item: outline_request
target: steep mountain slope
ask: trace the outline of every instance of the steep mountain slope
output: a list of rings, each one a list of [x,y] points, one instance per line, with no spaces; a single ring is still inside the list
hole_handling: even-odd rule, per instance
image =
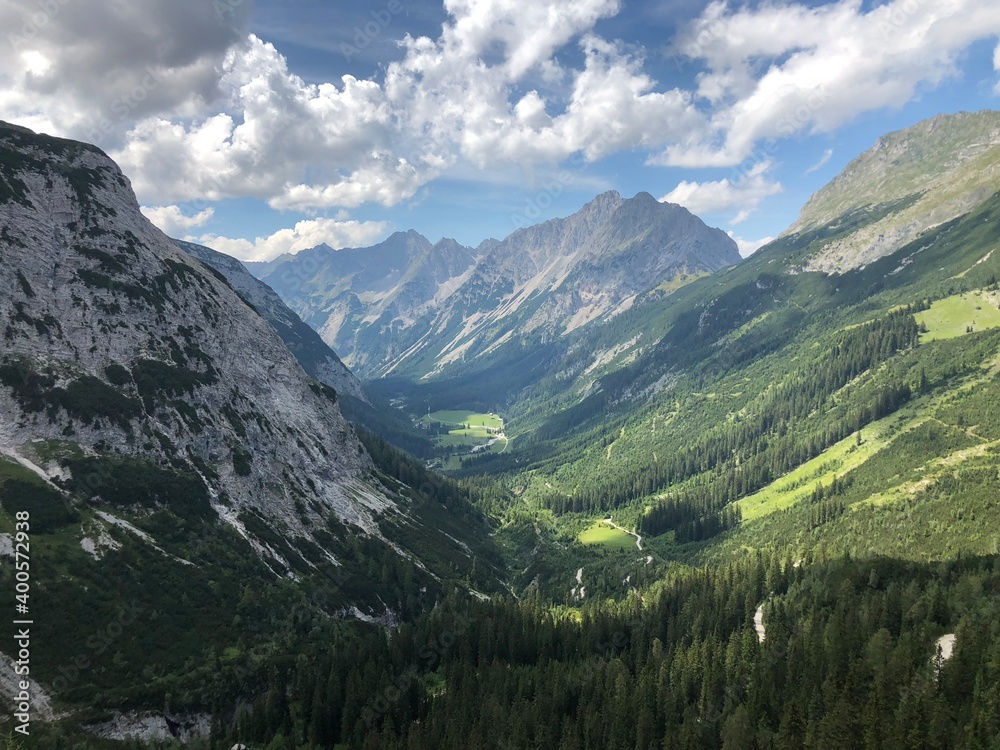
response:
[[[396,250],[405,238],[413,248],[412,262],[405,272],[381,259],[391,251],[384,247],[338,252],[317,249],[252,269],[330,342],[362,376],[436,375],[454,370],[453,364],[468,364],[524,344],[527,338],[542,345],[598,320],[610,320],[634,304],[637,295],[737,263],[740,259],[735,244],[725,233],[709,228],[681,207],[661,204],[644,192],[627,201],[613,191],[600,196],[571,217],[516,231],[503,241],[488,240],[473,252],[447,239],[430,248],[411,235],[396,235],[387,242]],[[352,293],[345,293],[344,275],[366,258],[372,266],[393,268],[371,287],[356,285]],[[349,278],[373,277],[371,270],[359,271]],[[389,290],[386,281],[399,279]]]
[[[274,291],[254,277],[241,262],[232,257],[197,244],[176,240],[172,241],[187,254],[210,266],[223,275],[235,290],[247,300],[273,327],[306,372],[315,379],[332,387],[340,394],[347,394],[362,400],[367,400],[361,384],[330,347],[284,303]]]
[[[1000,257],[995,251],[1000,229],[1000,196],[997,192],[961,216],[927,230],[893,253],[841,274],[802,270],[801,262],[872,221],[873,214],[851,211],[815,228],[789,233],[740,265],[691,284],[672,295],[629,310],[554,363],[549,375],[522,391],[522,399],[509,409],[514,439],[507,453],[466,458],[462,475],[490,475],[517,492],[508,511],[500,511],[512,537],[525,539],[521,584],[566,598],[574,572],[588,565],[591,595],[627,594],[615,581],[650,581],[657,573],[624,558],[610,564],[589,554],[574,540],[590,525],[608,518],[640,535],[650,559],[727,562],[751,548],[802,557],[817,553],[888,554],[913,560],[948,559],[958,553],[996,554],[1000,517],[996,515],[998,428],[994,405],[1000,397],[997,374],[1000,357]],[[623,331],[644,330],[651,339],[627,362],[616,361],[592,380],[583,366]],[[444,395],[429,384],[396,384],[416,404]],[[940,144],[926,144],[942,157],[960,138],[939,126]],[[525,507],[538,509],[531,528],[523,522]]]
[[[113,453],[178,461],[190,471],[200,470],[212,476],[215,503],[254,509],[298,531],[304,519],[332,512],[374,528],[371,513],[391,506],[365,479],[373,466],[336,407],[334,397],[308,381],[275,332],[225,281],[201,269],[135,213],[133,198],[121,173],[98,150],[5,129],[3,267],[4,388],[2,392],[3,444],[12,451],[34,440],[61,440],[70,435],[79,446],[111,445]],[[294,512],[295,499],[312,501],[303,514]]]
[[[96,148],[0,124],[0,555],[12,556],[15,513],[31,513],[34,637],[49,645],[32,659],[32,676],[64,706],[163,707],[170,694],[185,696],[175,710],[204,710],[206,682],[195,665],[227,649],[242,650],[269,643],[294,602],[298,617],[354,616],[392,621],[455,589],[496,587],[495,556],[479,518],[460,491],[368,437],[366,447],[341,415],[334,390],[308,377],[273,328],[220,274],[182,252],[142,216],[127,181],[114,163]],[[89,641],[97,624],[119,623],[123,606],[144,614],[126,642],[94,652]],[[2,569],[3,606],[13,611],[13,567]],[[59,672],[79,654],[87,654],[86,674]]]
[[[827,244],[809,255],[801,266],[806,270],[843,271],[862,266],[901,248],[925,231],[970,211],[993,194],[1000,178],[1000,112],[983,111],[934,117],[905,130],[884,136],[869,150],[852,161],[838,177],[814,195],[803,209],[800,217],[784,234],[796,234],[818,229],[844,217],[861,223],[852,232]]]

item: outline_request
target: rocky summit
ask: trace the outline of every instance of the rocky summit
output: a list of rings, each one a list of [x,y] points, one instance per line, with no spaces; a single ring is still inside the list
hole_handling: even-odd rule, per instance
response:
[[[322,247],[262,264],[249,264],[253,272],[275,289],[304,320],[317,329],[361,377],[404,374],[437,375],[456,363],[467,363],[531,336],[544,340],[554,339],[597,321],[608,321],[632,306],[640,294],[733,265],[741,260],[735,242],[720,230],[712,229],[681,206],[658,202],[646,192],[627,200],[612,190],[594,199],[573,216],[517,230],[502,241],[488,240],[473,250],[446,238],[434,245],[415,232],[398,233],[372,248],[338,250]]]

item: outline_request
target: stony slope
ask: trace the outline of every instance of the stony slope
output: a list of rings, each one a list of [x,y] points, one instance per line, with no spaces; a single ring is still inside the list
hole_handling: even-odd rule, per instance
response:
[[[197,244],[173,240],[181,250],[223,274],[236,291],[244,297],[272,326],[308,374],[315,379],[332,387],[340,394],[348,394],[362,400],[367,400],[360,382],[342,362],[336,354],[311,327],[305,324],[281,299],[272,289],[252,275],[243,264],[234,258]]]
[[[377,475],[375,464],[339,410],[335,390],[308,377],[270,323],[219,273],[186,255],[141,215],[126,177],[99,149],[2,125],[0,129],[0,274],[0,451],[77,496],[101,504],[115,497],[124,510],[171,508],[172,493],[150,487],[149,481],[183,482],[200,514],[209,514],[237,529],[276,573],[310,570],[318,559],[339,564],[323,526],[333,522],[378,541],[422,567],[417,541],[402,546],[390,538],[396,532],[409,535],[420,514],[411,513],[408,488]],[[121,492],[126,484],[136,490],[134,497]]]
[[[984,202],[996,192],[1000,173],[1000,112],[984,111],[936,116],[907,129],[881,137],[872,148],[852,161],[833,181],[816,193],[802,210],[800,217],[784,234],[799,234],[846,221],[860,222],[860,226],[813,252],[801,268],[835,273],[866,265],[903,247],[929,229],[961,216]]]
[[[0,391],[1,442],[14,449],[33,440],[59,440],[69,436],[80,446],[110,445],[116,454],[198,462],[216,476],[212,489],[237,509],[251,507],[296,529],[303,525],[293,501],[310,497],[309,516],[329,512],[368,525],[371,511],[389,506],[389,500],[365,489],[370,462],[331,398],[309,380],[272,328],[226,282],[193,262],[139,215],[125,176],[97,149],[5,129],[3,135],[3,177],[7,199],[3,207],[0,327],[4,330],[3,358],[10,382],[16,368],[27,379]]]

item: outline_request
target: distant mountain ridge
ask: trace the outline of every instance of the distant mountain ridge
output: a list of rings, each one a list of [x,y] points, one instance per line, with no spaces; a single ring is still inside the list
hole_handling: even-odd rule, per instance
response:
[[[335,251],[323,246],[261,264],[248,264],[252,272],[270,286],[341,355],[362,378],[405,373],[421,377],[440,372],[452,364],[495,352],[515,339],[531,336],[546,342],[598,320],[607,320],[629,308],[638,296],[679,278],[690,279],[740,262],[736,243],[723,231],[710,228],[681,206],[660,203],[646,192],[626,200],[612,190],[594,199],[572,216],[517,230],[504,240],[487,240],[473,250],[447,238],[433,245],[416,232],[398,233],[375,247]]]

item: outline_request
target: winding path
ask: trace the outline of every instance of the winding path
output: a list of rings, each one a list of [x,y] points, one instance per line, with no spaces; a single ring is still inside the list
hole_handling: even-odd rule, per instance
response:
[[[754,626],[758,639],[761,643],[765,640],[766,630],[763,622],[764,606],[763,602],[757,609],[754,616]]]
[[[609,516],[608,518],[603,520],[602,522],[616,529],[636,538],[636,544],[639,551],[644,550],[641,544],[642,538],[638,533],[625,529],[613,522],[612,517]]]

